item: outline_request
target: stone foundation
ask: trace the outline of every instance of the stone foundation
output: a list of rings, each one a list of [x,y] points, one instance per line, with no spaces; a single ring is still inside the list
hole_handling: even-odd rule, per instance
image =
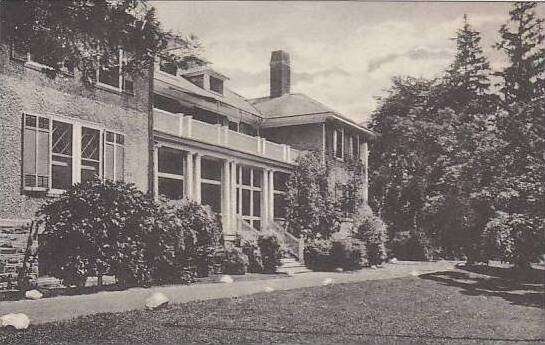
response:
[[[0,291],[9,290],[14,290],[18,289],[17,283],[18,275],[22,267],[29,234],[28,221],[22,220],[0,220]],[[28,263],[31,281],[36,281],[38,274],[38,266],[36,253],[38,248],[35,240]]]

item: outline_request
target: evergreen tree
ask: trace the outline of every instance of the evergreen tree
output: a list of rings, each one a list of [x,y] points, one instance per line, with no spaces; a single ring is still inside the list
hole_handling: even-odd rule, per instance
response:
[[[499,31],[502,40],[496,44],[496,48],[504,52],[509,60],[509,65],[497,74],[503,79],[501,91],[506,105],[510,105],[514,102],[527,102],[543,95],[545,85],[545,49],[544,45],[545,35],[542,18],[538,18],[535,11],[537,2],[517,2],[510,11],[510,23],[502,25]]]

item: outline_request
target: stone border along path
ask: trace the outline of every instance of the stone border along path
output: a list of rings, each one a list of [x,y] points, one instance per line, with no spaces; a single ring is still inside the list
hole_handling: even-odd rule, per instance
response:
[[[456,262],[450,261],[426,262],[418,262],[400,261],[395,264],[387,264],[377,270],[366,268],[360,271],[340,273],[330,272],[315,272],[299,274],[289,277],[274,278],[261,280],[239,281],[230,284],[220,283],[211,283],[188,285],[181,285],[159,286],[148,288],[133,288],[122,291],[105,291],[87,295],[65,296],[60,296],[36,300],[25,300],[0,302],[0,316],[9,313],[25,313],[30,319],[32,324],[36,324],[57,321],[68,320],[76,317],[100,313],[121,312],[145,308],[145,299],[155,292],[160,292],[167,296],[172,304],[203,300],[238,297],[248,295],[273,291],[297,289],[324,285],[399,278],[453,269]]]

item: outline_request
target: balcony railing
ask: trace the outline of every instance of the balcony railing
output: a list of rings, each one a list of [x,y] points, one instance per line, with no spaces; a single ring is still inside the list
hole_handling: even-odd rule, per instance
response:
[[[287,163],[294,163],[300,152],[292,148],[288,145],[275,143],[268,141],[264,138],[252,136],[230,130],[225,126],[211,124],[196,120],[190,116],[178,113],[176,114],[154,108],[154,130],[185,138],[191,139],[205,143],[228,148],[239,151]]]

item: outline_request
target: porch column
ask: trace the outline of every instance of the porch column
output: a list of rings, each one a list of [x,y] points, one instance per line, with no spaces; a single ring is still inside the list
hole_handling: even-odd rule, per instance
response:
[[[274,221],[274,172],[272,169],[269,173],[269,184],[268,182],[269,190],[269,194],[268,192],[269,200],[268,204],[269,208],[269,217],[271,221]]]
[[[364,166],[364,179],[363,198],[365,203],[369,202],[368,201],[368,156],[369,152],[368,148],[368,144],[369,143],[365,142],[363,143],[362,162]]]
[[[269,211],[269,199],[270,201],[269,194],[269,177],[270,169],[263,169],[262,178],[261,209],[261,218],[262,228],[266,228],[268,224],[270,216]]]
[[[199,203],[201,203],[201,154],[195,152],[194,156],[194,160],[193,185],[193,200]]]
[[[153,192],[153,196],[156,200],[158,196],[159,195],[158,188],[158,152],[159,146],[160,145],[156,144],[153,147]]]
[[[185,157],[185,170],[184,174],[185,179],[184,184],[184,192],[185,196],[191,200],[193,200],[193,190],[194,180],[193,175],[194,171],[193,164],[193,154],[191,151],[187,151]]]
[[[237,165],[235,161],[231,161],[230,164],[231,169],[230,194],[230,200],[231,210],[230,214],[231,218],[231,226],[235,232],[239,229],[236,229],[236,224],[237,224],[236,220],[237,206],[237,197],[236,182],[237,184],[236,177]]]
[[[231,192],[230,182],[231,184],[230,164],[229,160],[224,160],[223,169],[222,184],[221,182],[222,191],[221,195],[222,201],[222,217],[223,231],[225,235],[232,235],[232,230],[230,224],[231,200],[230,196]]]

